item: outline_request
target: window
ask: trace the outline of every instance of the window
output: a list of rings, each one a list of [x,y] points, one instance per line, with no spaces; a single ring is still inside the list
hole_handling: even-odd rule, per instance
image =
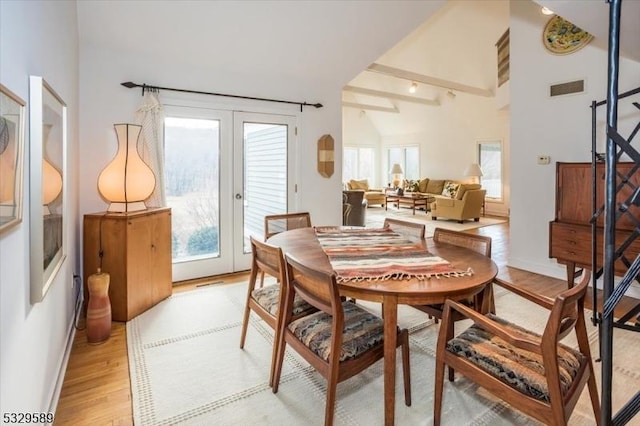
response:
[[[481,179],[482,187],[487,190],[486,198],[494,200],[502,200],[502,145],[500,141],[492,141],[488,142],[478,142],[478,151],[479,164],[483,172]]]
[[[352,179],[367,179],[372,185],[374,176],[374,149],[367,147],[349,147],[345,146],[343,149],[343,180],[346,182]]]
[[[403,179],[412,180],[420,180],[419,165],[419,146],[396,146],[388,148],[388,155],[387,174],[395,163],[400,164],[403,170]],[[388,179],[392,179],[390,175]]]

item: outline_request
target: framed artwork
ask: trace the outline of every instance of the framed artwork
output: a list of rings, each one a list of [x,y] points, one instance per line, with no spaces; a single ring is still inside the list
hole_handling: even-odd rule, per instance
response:
[[[24,133],[25,111],[25,102],[0,83],[0,234],[22,221],[23,191]]]
[[[549,52],[560,55],[569,54],[574,52],[584,47],[592,40],[593,36],[570,22],[557,15],[549,20],[543,31],[543,43],[545,47]]]
[[[66,203],[67,131],[66,125],[67,106],[60,97],[42,77],[30,76],[30,83],[30,240],[31,302],[35,303],[43,300],[66,257],[65,231],[67,215]]]

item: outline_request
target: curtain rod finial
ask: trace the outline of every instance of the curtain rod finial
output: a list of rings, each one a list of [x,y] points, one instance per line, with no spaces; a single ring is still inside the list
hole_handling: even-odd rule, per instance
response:
[[[133,88],[138,86],[138,85],[134,83],[129,81],[130,82],[124,82],[120,84],[123,86],[129,88]]]

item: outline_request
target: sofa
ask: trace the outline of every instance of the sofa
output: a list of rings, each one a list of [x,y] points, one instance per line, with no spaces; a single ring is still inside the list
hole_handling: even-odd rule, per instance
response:
[[[343,225],[350,226],[365,226],[366,210],[368,204],[366,199],[364,199],[364,191],[360,190],[343,190]]]
[[[464,220],[471,219],[479,221],[480,213],[484,204],[484,199],[487,191],[482,189],[480,184],[463,183],[450,180],[425,178],[418,181],[404,181],[404,190],[414,192],[434,197],[435,201],[430,204],[429,209],[431,210],[432,220],[437,220],[437,217],[455,219],[462,223]]]
[[[385,194],[383,189],[372,188],[370,187],[367,179],[363,179],[359,180],[351,179],[346,184],[347,190],[360,190],[364,191],[364,198],[367,202],[369,206],[374,205],[378,205],[385,206]]]

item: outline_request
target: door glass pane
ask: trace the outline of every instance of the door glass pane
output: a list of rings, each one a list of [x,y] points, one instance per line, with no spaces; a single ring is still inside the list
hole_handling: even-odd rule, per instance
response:
[[[264,219],[266,215],[287,213],[287,135],[288,129],[286,125],[245,122],[243,128],[244,138],[244,252],[248,254],[251,250],[249,236],[253,236],[261,240],[264,238]]]
[[[403,172],[405,168],[404,159],[404,149],[400,148],[393,147],[388,149],[388,163],[386,172],[388,175],[388,182],[392,182],[394,177],[390,172],[394,164],[399,164],[402,168]],[[401,177],[403,180],[404,178],[402,175]]]
[[[172,208],[172,253],[174,262],[183,261],[220,256],[219,231],[219,178],[220,120],[169,117],[165,117],[165,187],[168,206]]]
[[[343,180],[346,182],[352,179],[358,179],[358,152],[357,148],[349,148],[345,147],[343,150]]]
[[[419,170],[419,159],[420,161],[419,152],[419,147],[409,147],[405,148],[406,163],[405,172],[405,179],[412,180],[416,180],[420,179]]]
[[[481,180],[482,187],[487,190],[486,197],[499,200],[502,199],[502,163],[501,142],[481,142],[479,145],[479,164],[483,173]]]

